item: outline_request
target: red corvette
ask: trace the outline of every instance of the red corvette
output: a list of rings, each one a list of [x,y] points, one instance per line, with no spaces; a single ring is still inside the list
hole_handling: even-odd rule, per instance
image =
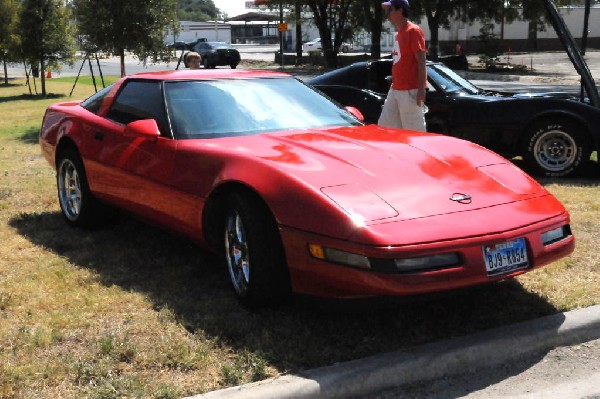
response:
[[[127,77],[85,100],[53,104],[45,114],[40,135],[42,153],[57,171],[58,200],[66,222],[74,226],[89,226],[101,221],[107,204],[194,239],[208,248],[223,254],[236,295],[246,305],[260,305],[280,300],[291,292],[339,298],[386,295],[404,295],[440,291],[514,277],[572,253],[575,243],[569,224],[569,215],[561,203],[539,184],[507,160],[473,143],[446,136],[361,125],[354,113],[340,107],[287,74],[256,71],[200,70],[140,74]]]

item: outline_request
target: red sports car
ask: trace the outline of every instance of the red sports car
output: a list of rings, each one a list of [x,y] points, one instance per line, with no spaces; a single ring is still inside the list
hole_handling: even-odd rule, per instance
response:
[[[242,303],[253,306],[277,302],[291,292],[338,298],[387,295],[404,295],[440,291],[514,277],[572,253],[575,243],[569,224],[569,215],[561,203],[534,180],[504,158],[475,144],[447,136],[362,125],[355,110],[343,109],[288,74],[243,70],[190,70],[140,74],[127,77],[85,100],[50,105],[44,117],[40,138],[42,153],[57,171],[58,199],[65,219],[72,226],[89,226],[102,221],[108,205],[196,240],[208,248],[223,254],[234,290]]]

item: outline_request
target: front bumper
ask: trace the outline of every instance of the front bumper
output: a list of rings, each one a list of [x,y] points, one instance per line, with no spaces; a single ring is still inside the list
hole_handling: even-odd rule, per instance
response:
[[[527,226],[506,231],[421,244],[390,246],[372,246],[334,239],[285,227],[280,228],[288,263],[293,291],[297,293],[330,298],[353,298],[375,296],[411,295],[444,291],[501,280],[514,277],[557,260],[573,252],[575,245],[574,235],[570,235],[559,241],[546,245],[542,244],[541,233],[551,230],[569,223],[568,212]],[[307,247],[309,243],[317,243],[324,246],[364,255],[370,258],[391,259],[432,255],[437,253],[458,252],[461,258],[460,264],[439,270],[398,274],[382,273],[335,264],[311,257]],[[528,268],[493,277],[488,277],[482,252],[482,246],[512,240],[521,237],[525,238],[529,262]]]

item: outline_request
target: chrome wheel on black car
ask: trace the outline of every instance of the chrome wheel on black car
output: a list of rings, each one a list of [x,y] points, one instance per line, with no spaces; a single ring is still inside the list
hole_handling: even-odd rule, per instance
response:
[[[524,155],[525,160],[534,173],[551,177],[565,176],[578,173],[583,165],[590,159],[590,146],[588,137],[583,127],[573,122],[557,118],[538,122],[530,128]]]

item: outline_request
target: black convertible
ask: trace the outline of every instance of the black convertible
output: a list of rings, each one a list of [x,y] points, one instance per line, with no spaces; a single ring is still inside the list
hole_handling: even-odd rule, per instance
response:
[[[588,99],[580,101],[577,94],[557,93],[516,94],[486,91],[477,87],[444,65],[427,61],[428,85],[426,101],[429,111],[426,115],[427,130],[463,138],[491,149],[507,157],[522,156],[533,173],[549,176],[563,176],[575,174],[589,160],[591,152],[599,148],[600,109],[591,105]],[[343,105],[356,107],[362,112],[367,123],[376,123],[389,88],[392,62],[391,58],[371,61],[361,62],[323,74],[306,82]]]

